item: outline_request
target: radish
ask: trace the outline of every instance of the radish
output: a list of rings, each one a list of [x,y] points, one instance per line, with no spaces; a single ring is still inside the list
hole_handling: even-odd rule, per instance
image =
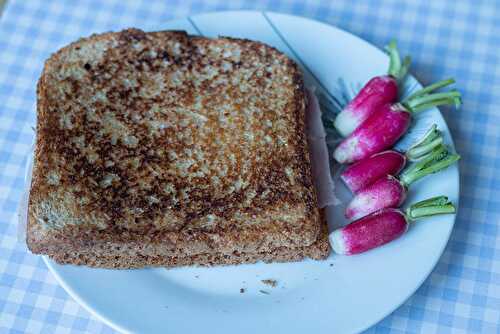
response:
[[[366,188],[362,189],[349,203],[345,211],[345,217],[350,220],[356,220],[376,211],[383,208],[398,207],[403,203],[406,197],[406,191],[405,187],[398,179],[391,175],[387,175]]]
[[[387,149],[395,144],[407,130],[411,121],[411,114],[436,106],[448,104],[453,104],[457,107],[461,105],[460,93],[456,91],[441,93],[434,93],[430,94],[431,91],[455,82],[452,79],[439,82],[432,85],[417,92],[401,103],[389,104],[385,104],[369,117],[350,135],[343,140],[337,147],[334,152],[334,157],[337,162],[342,163],[352,163],[366,158],[374,154]]]
[[[390,150],[375,154],[368,158],[357,162],[349,166],[341,173],[340,178],[349,189],[354,193],[356,193],[365,188],[377,180],[387,175],[396,175],[402,170],[406,163],[407,157],[403,154],[394,150]]]
[[[410,64],[410,58],[406,56],[402,64],[395,41],[393,41],[387,46],[387,50],[390,56],[390,62],[388,71],[388,75],[377,76],[368,81],[356,96],[337,116],[334,122],[334,126],[341,136],[345,137],[352,133],[354,130],[376,110],[385,104],[394,102],[398,97],[398,85],[406,75]]]
[[[403,203],[406,197],[408,187],[414,182],[429,174],[438,172],[446,168],[458,160],[460,156],[456,154],[450,154],[443,144],[434,149],[431,155],[412,166],[400,176],[399,180],[393,176],[389,175],[378,180],[372,184],[358,192],[348,205],[345,211],[346,218],[352,220],[356,220],[383,208],[398,207]]]
[[[407,150],[406,155],[397,151],[391,150],[386,151],[375,154],[366,159],[357,162],[347,167],[341,174],[341,179],[352,192],[356,193],[361,189],[365,188],[379,179],[387,175],[397,175],[403,168],[406,164],[407,160],[414,161],[421,159],[428,155],[432,150],[444,141],[436,125],[434,123],[426,133],[423,138],[418,141]]]
[[[405,213],[395,208],[385,208],[349,224],[332,232],[329,237],[331,245],[334,251],[339,254],[351,255],[361,253],[385,244],[397,238],[406,232],[408,229],[410,221],[422,217],[443,214],[455,213],[455,207],[444,195],[419,202],[409,207]]]

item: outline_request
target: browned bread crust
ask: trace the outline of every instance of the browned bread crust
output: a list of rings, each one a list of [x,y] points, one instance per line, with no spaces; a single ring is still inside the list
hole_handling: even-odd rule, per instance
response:
[[[253,263],[260,261],[268,263],[273,262],[284,262],[297,261],[307,258],[318,260],[326,259],[330,250],[326,221],[322,226],[318,239],[311,245],[292,248],[288,247],[264,248],[259,251],[254,250],[225,252],[221,250],[214,252],[202,252],[189,255],[180,247],[177,252],[166,254],[164,243],[125,242],[116,244],[112,244],[100,241],[97,245],[77,245],[70,243],[58,243],[58,247],[51,247],[41,250],[42,253],[47,254],[58,263],[65,264],[85,265],[93,267],[116,269],[126,269],[156,266],[171,267],[196,265],[197,266],[230,265],[234,264]]]
[[[301,74],[295,63],[275,49],[258,42],[228,38],[208,39],[170,31],[145,33],[134,28],[120,32],[97,35],[82,39],[60,50],[48,60],[38,84],[37,123],[37,139],[29,206],[27,243],[32,252],[48,254],[57,260],[71,249],[84,258],[104,245],[119,248],[124,245],[132,246],[115,254],[129,266],[135,250],[160,245],[162,260],[138,261],[146,265],[195,262],[205,256],[207,262],[225,263],[211,259],[228,255],[238,262],[236,254],[261,254],[263,259],[279,249],[296,249],[311,245],[317,240],[321,223],[311,176],[304,124],[305,101]],[[98,265],[98,261],[85,260],[85,264]]]

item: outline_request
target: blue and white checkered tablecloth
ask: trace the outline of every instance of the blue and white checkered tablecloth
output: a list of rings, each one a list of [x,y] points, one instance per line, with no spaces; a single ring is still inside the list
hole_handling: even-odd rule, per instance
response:
[[[402,306],[366,333],[500,333],[500,133],[500,5],[494,1],[403,1],[393,0],[371,1],[292,1],[282,0],[238,1],[216,0],[180,1],[86,0],[78,1],[9,0],[0,22],[0,333],[105,333],[113,331],[93,317],[68,296],[48,271],[41,259],[26,252],[16,239],[16,210],[23,188],[24,162],[32,141],[35,116],[35,84],[46,58],[60,47],[82,36],[131,26],[146,27],[200,12],[231,9],[256,9],[290,13],[309,17],[335,25],[380,46],[391,38],[397,38],[403,53],[413,55],[413,73],[426,84],[450,76],[458,79],[458,87],[463,93],[464,105],[460,112],[445,115],[463,159],[461,163],[461,197],[458,219],[446,250],[434,271],[417,292]]]

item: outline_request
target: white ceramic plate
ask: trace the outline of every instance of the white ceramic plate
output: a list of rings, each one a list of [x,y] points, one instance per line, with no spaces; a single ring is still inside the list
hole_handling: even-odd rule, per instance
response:
[[[386,246],[358,256],[346,257],[331,255],[328,260],[319,262],[309,260],[298,263],[241,265],[228,267],[132,270],[101,270],[72,266],[61,266],[45,258],[47,265],[70,295],[103,321],[118,330],[142,333],[185,333],[206,332],[251,334],[268,332],[293,333],[354,333],[362,331],[385,317],[407,299],[422,283],[436,264],[447,242],[455,219],[454,214],[426,219],[413,225],[407,234]],[[389,61],[383,52],[353,35],[328,25],[298,17],[271,13],[249,12],[222,12],[202,15],[143,29],[182,29],[194,34],[210,36],[222,35],[252,39],[272,45],[296,59],[304,69],[306,84],[317,86],[322,94],[340,98],[342,91],[340,78],[347,86],[357,87],[371,77],[385,72]],[[455,165],[437,176],[430,176],[411,187],[408,203],[444,193],[457,204],[459,192],[458,169]],[[414,128],[406,141],[410,141],[431,123],[435,123],[444,131],[446,141],[452,146],[450,134],[438,110],[434,109],[420,114],[416,120]],[[344,224],[342,205],[331,209],[335,227]],[[264,285],[261,279],[276,279],[279,285],[274,288]],[[340,185],[336,188],[341,198],[348,197],[346,190]],[[419,86],[414,79],[409,78],[408,87]]]

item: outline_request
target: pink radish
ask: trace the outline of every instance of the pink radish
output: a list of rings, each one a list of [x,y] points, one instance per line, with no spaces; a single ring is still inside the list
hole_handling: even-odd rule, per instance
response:
[[[411,115],[404,106],[399,104],[387,104],[383,106],[374,114],[366,120],[349,136],[344,139],[337,147],[334,152],[334,157],[338,163],[351,163],[368,157],[373,154],[380,152],[392,146],[407,130],[410,124],[411,119]]]
[[[421,90],[413,95],[402,103],[390,104],[385,104],[363,122],[354,132],[343,140],[337,147],[334,152],[334,157],[338,163],[352,163],[366,158],[387,149],[395,144],[406,132],[411,122],[411,114],[439,105],[454,104],[457,108],[460,104],[460,93],[455,91],[429,94],[430,91],[444,86],[453,82],[453,80],[444,80]]]
[[[359,192],[349,203],[345,211],[345,217],[350,220],[355,220],[363,217],[382,208],[398,207],[403,203],[406,198],[406,187],[397,179],[391,175],[387,175]]]
[[[372,79],[364,86],[356,96],[335,118],[334,125],[337,130],[342,137],[346,137],[350,134],[365,120],[376,110],[385,104],[394,102],[398,96],[398,90],[396,78],[386,75],[384,76],[379,76]]]
[[[347,167],[340,176],[342,180],[353,193],[356,193],[360,190],[365,188],[379,179],[387,175],[395,175],[399,173],[405,165],[407,160],[405,155],[396,151],[390,150],[375,154],[368,158],[357,162]]]
[[[330,235],[330,242],[333,249],[336,253],[341,254],[350,255],[362,253],[387,243],[397,238],[406,232],[408,229],[410,221],[422,217],[440,214],[455,213],[455,206],[444,196],[439,196],[413,204],[405,213],[397,209],[391,208],[385,208],[360,219],[334,231]]]
[[[388,175],[397,175],[403,169],[406,164],[407,160],[413,161],[421,159],[428,155],[432,150],[444,141],[436,125],[434,123],[424,136],[424,137],[411,146],[405,154],[392,150],[381,152],[348,166],[341,174],[341,178],[348,188],[355,194],[362,189],[372,184],[379,179]]]
[[[414,182],[423,177],[429,174],[438,172],[446,168],[457,161],[460,157],[456,154],[450,154],[444,146],[440,144],[432,153],[429,157],[412,166],[400,176],[399,180],[393,176],[389,175],[378,180],[374,183],[359,191],[347,206],[345,213],[346,218],[352,220],[356,220],[383,208],[398,207],[403,203],[406,197],[408,187]]]
[[[377,76],[368,81],[355,97],[337,116],[334,122],[335,127],[341,136],[345,137],[352,133],[355,129],[375,111],[386,103],[391,103],[397,100],[398,96],[398,83],[406,76],[411,59],[407,56],[402,64],[399,55],[395,41],[392,41],[387,47],[390,57],[390,61],[388,75]]]

